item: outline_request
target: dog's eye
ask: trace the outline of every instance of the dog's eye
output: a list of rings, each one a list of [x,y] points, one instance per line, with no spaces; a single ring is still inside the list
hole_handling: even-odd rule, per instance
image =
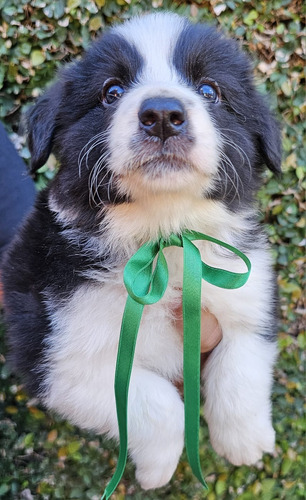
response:
[[[114,102],[118,99],[121,98],[124,92],[124,88],[119,85],[112,85],[107,91],[105,97],[106,100],[108,104],[110,104]]]
[[[207,101],[213,103],[217,103],[220,99],[220,94],[219,87],[214,83],[208,82],[204,82],[198,87],[198,91],[201,96]]]
[[[121,98],[125,91],[121,83],[117,82],[119,83],[114,82],[112,83],[107,81],[103,89],[103,103],[107,105],[113,104],[114,103],[119,99]]]

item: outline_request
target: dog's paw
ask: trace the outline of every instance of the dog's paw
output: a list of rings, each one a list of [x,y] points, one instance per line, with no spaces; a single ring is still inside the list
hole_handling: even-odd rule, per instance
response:
[[[273,453],[275,444],[275,432],[269,420],[263,423],[253,421],[248,421],[240,425],[236,422],[229,423],[221,428],[214,424],[210,426],[210,437],[212,445],[216,452],[221,456],[225,457],[228,461],[237,466],[246,465],[250,466],[256,464],[262,457],[263,453]]]
[[[184,444],[184,405],[176,388],[167,380],[153,373],[142,370],[134,370],[132,381],[133,382],[130,399],[129,428],[129,454],[136,467],[136,478],[143,489],[154,489],[165,485],[171,478],[177,466]]]
[[[148,459],[143,463],[137,467],[136,472],[136,478],[143,490],[148,490],[162,487],[169,482],[174,473],[177,466],[180,454],[166,460],[164,458],[162,453],[158,456],[151,456],[150,450],[148,450]]]
[[[169,482],[176,469],[178,463],[184,446],[184,426],[183,405],[177,408],[177,413],[172,415],[172,418],[160,423],[159,427],[149,429],[146,441],[142,441],[137,448],[133,450],[133,457],[136,467],[136,479],[144,490],[159,488],[163,486]]]

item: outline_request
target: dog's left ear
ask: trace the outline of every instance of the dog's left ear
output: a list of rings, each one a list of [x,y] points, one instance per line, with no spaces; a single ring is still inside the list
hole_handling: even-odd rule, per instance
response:
[[[38,169],[45,164],[52,150],[57,117],[61,101],[62,93],[62,83],[59,81],[54,84],[51,87],[26,114],[26,123],[28,138],[28,143],[31,155],[30,175],[34,175]]]
[[[259,123],[257,125],[257,131],[259,144],[258,147],[262,161],[272,172],[277,174],[281,173],[282,150],[281,145],[281,135],[280,126],[264,101],[263,103],[258,103],[257,111],[261,111]]]

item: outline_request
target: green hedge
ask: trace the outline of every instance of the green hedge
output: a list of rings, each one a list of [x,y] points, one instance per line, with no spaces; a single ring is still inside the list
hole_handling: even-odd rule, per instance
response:
[[[215,455],[209,446],[206,427],[203,422],[201,453],[210,488],[208,500],[231,499],[294,499],[304,497],[303,482],[303,455],[302,364],[300,357],[306,339],[301,333],[302,287],[304,251],[303,244],[305,221],[302,217],[305,155],[302,150],[303,124],[302,120],[304,91],[302,84],[303,72],[301,33],[302,1],[277,0],[270,2],[261,1],[223,0],[184,2],[121,0],[61,0],[57,1],[43,0],[0,0],[0,118],[19,147],[20,154],[27,160],[30,155],[23,138],[16,140],[15,133],[19,131],[22,113],[44,89],[61,65],[81,55],[84,49],[112,22],[120,22],[139,12],[169,9],[188,16],[195,21],[206,21],[221,26],[227,32],[238,39],[254,60],[257,81],[260,90],[270,95],[271,104],[278,116],[283,129],[283,176],[277,180],[267,171],[259,198],[262,219],[266,224],[274,255],[281,295],[280,358],[276,372],[277,381],[274,392],[274,407],[277,436],[277,455],[273,458],[265,456],[260,468],[234,468]],[[0,426],[3,432],[2,447],[2,481],[0,485],[0,498],[56,499],[81,498],[98,499],[106,479],[111,476],[116,454],[109,451],[110,445],[51,417],[28,400],[17,380],[9,373],[4,355],[0,358],[3,387],[0,396],[2,402]],[[114,499],[201,499],[206,497],[191,475],[188,465],[184,457],[170,486],[153,493],[142,493],[134,482],[132,466],[128,469]],[[40,187],[53,173],[52,157],[38,181]]]

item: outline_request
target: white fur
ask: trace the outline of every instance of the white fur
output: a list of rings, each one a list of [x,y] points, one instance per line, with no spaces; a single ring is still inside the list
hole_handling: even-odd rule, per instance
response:
[[[249,255],[254,268],[249,281],[242,289],[228,291],[203,283],[202,304],[216,315],[223,332],[223,340],[210,357],[203,374],[206,401],[205,412],[213,445],[216,451],[237,465],[255,463],[265,451],[273,452],[274,433],[271,423],[269,395],[272,381],[272,368],[275,357],[275,346],[258,335],[270,312],[266,294],[270,293],[270,263],[265,250]],[[122,274],[117,268],[116,272],[105,275],[101,284],[85,285],[78,289],[70,302],[53,316],[54,335],[50,344],[48,357],[53,366],[46,384],[45,404],[76,424],[118,438],[113,386],[117,347],[126,294],[122,284]],[[130,454],[137,467],[137,477],[143,488],[158,487],[168,482],[176,467],[183,445],[183,403],[171,382],[182,378],[182,340],[175,328],[172,313],[179,303],[182,272],[182,249],[168,248],[165,252],[169,264],[170,282],[164,298],[157,304],[146,307],[140,329],[136,350],[129,399],[129,440]],[[209,264],[244,272],[244,266],[234,260],[229,263],[225,255],[217,255],[210,244],[199,245],[203,260]]]
[[[54,335],[49,341],[46,361],[51,365],[45,387],[44,400],[46,405],[80,426],[118,438],[118,433],[113,386],[118,341],[126,294],[122,281],[123,265],[140,244],[161,234],[179,233],[186,228],[204,232],[239,247],[249,224],[247,213],[239,216],[230,213],[222,203],[203,199],[203,191],[212,184],[218,166],[220,137],[199,96],[180,82],[178,76],[167,61],[183,24],[176,16],[150,16],[115,29],[142,50],[146,63],[138,83],[122,98],[113,119],[109,134],[110,157],[109,168],[117,175],[120,188],[132,196],[132,202],[104,208],[103,238],[90,246],[102,254],[110,250],[117,256],[107,274],[96,271],[88,274],[90,281],[78,289],[67,303],[56,312],[50,307]],[[214,449],[236,465],[256,463],[264,451],[273,452],[274,433],[271,423],[270,395],[275,346],[262,338],[270,319],[271,262],[263,241],[261,250],[254,250],[248,255],[252,263],[252,274],[247,284],[239,290],[223,290],[203,282],[202,305],[214,314],[222,327],[223,339],[210,357],[203,372],[206,416]],[[139,332],[129,394],[129,450],[137,469],[136,474],[143,488],[156,488],[168,482],[175,469],[183,447],[184,414],[182,401],[172,382],[182,378],[182,339],[175,327],[173,311],[180,302],[182,281],[182,249],[168,248],[164,251],[169,265],[170,277],[167,293],[160,302],[145,309]],[[129,146],[138,129],[138,110],[142,100],[158,94],[183,99],[195,141],[189,152],[186,161],[192,168],[183,172],[173,172],[151,182],[137,170],[133,171],[133,152]],[[203,260],[210,265],[245,272],[245,264],[209,243],[198,243]],[[62,221],[58,208],[52,199],[50,205]],[[150,46],[150,32],[158,42],[156,47]],[[66,237],[77,240],[77,232],[70,232]],[[156,38],[156,31],[161,25],[163,36]]]
[[[156,83],[161,82],[178,81],[179,77],[175,69],[171,64],[171,58],[177,39],[185,25],[185,19],[171,13],[156,13],[156,14],[139,17],[134,18],[128,22],[115,28],[115,32],[123,36],[130,43],[135,46],[144,59],[145,63],[143,74],[139,78],[139,82],[143,84],[149,81]]]
[[[256,463],[262,456],[263,452],[274,452],[275,433],[271,423],[271,411],[270,394],[271,390],[273,365],[276,355],[276,345],[265,342],[261,337],[254,334],[227,329],[223,331],[224,336],[222,341],[212,353],[203,372],[205,388],[205,416],[209,426],[211,443],[218,454],[225,457],[235,465],[250,465]]]

